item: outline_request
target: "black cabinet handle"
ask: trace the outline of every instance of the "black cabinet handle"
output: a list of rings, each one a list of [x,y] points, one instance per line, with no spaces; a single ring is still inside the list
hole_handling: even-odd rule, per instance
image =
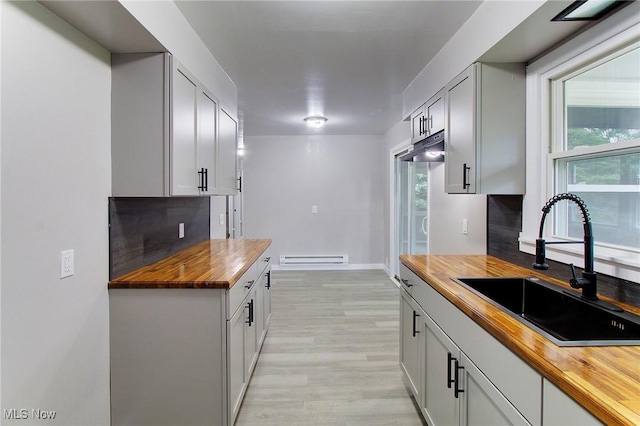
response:
[[[416,318],[420,316],[416,311],[413,311],[413,329],[412,333],[413,337],[417,337],[415,336],[420,332],[417,330],[416,323]]]
[[[247,308],[249,309],[248,320],[245,322],[247,323],[249,327],[251,327],[254,321],[254,301],[252,298],[248,304],[247,303]]]
[[[202,168],[197,172],[199,176],[198,177],[199,181],[198,188],[199,190],[204,191],[204,168]]]
[[[197,172],[199,176],[199,182],[198,189],[202,191],[208,191],[208,169],[206,168],[202,168]]]
[[[254,283],[256,281],[254,280],[250,280],[250,282],[249,280],[245,286],[246,289],[250,289]]]
[[[450,390],[452,384],[455,383],[455,380],[451,378],[452,372],[451,364],[455,359],[450,352],[448,352],[447,357],[447,386]]]
[[[470,187],[471,185],[468,181],[468,171],[470,171],[471,167],[468,167],[466,162],[463,165],[463,189],[466,189]]]
[[[464,389],[459,388],[460,382],[459,370],[464,370],[464,367],[460,365],[458,360],[449,352],[447,354],[447,386],[450,390],[453,384],[454,394],[455,398],[459,398],[459,394],[464,392]],[[452,361],[454,365],[453,372],[452,369]],[[454,376],[452,379],[452,371]]]
[[[407,287],[411,287],[414,285],[409,283],[409,280],[405,279],[400,279],[402,283],[406,285]]]
[[[242,192],[242,176],[241,176],[237,178],[238,182],[238,192]]]
[[[271,271],[268,271],[266,274],[267,279],[266,284],[266,289],[270,289],[271,287]]]
[[[459,388],[460,382],[459,371],[464,369],[464,367],[459,365],[459,362],[456,358],[455,363],[455,369],[454,378],[455,382],[454,389],[454,396],[455,398],[459,398],[459,394],[464,392],[464,389]]]
[[[267,257],[263,259],[265,260],[264,261],[268,263],[269,261],[270,263],[271,257]]]

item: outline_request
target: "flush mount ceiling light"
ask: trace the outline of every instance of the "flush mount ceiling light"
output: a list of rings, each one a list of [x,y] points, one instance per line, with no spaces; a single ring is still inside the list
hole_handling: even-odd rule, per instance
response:
[[[599,19],[613,10],[632,3],[632,1],[593,0],[580,0],[574,2],[552,19],[551,21],[591,21]]]
[[[307,126],[311,128],[318,129],[322,128],[324,126],[328,119],[326,117],[318,116],[312,116],[304,118],[304,120]]]

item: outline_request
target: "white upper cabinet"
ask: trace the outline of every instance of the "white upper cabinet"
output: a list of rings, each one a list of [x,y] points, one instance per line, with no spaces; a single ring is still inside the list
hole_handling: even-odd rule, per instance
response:
[[[411,115],[411,121],[412,143],[418,142],[433,134],[445,129],[445,113],[444,88],[431,98]]]
[[[411,116],[411,142],[415,143],[420,141],[426,137],[426,122],[425,118],[426,114],[425,104],[422,104]]]
[[[214,96],[204,88],[201,87],[198,93],[198,120],[199,134],[197,146],[197,164],[198,186],[200,193],[212,195],[217,193],[217,183],[218,181],[216,173],[217,169],[216,165],[218,157],[217,144],[218,105]]]
[[[219,128],[218,151],[219,160],[218,163],[218,184],[217,193],[221,195],[234,195],[237,191],[237,144],[238,136],[237,123],[235,119],[223,109],[220,109],[220,123]]]
[[[198,175],[196,171],[196,166],[198,135],[198,85],[197,80],[178,64],[174,64],[171,97],[171,112],[170,121],[173,125],[170,140],[170,171],[171,190],[170,195],[198,195]]]
[[[234,182],[232,189],[228,189],[228,181],[220,187],[219,127],[219,104],[215,96],[210,92],[186,69],[168,53],[112,54],[112,196],[144,197],[218,195],[221,187],[226,195],[235,192],[235,151],[224,150],[224,173],[228,173],[228,162],[233,154]]]
[[[445,129],[445,111],[444,88],[426,102],[426,109],[427,137]]]
[[[519,63],[497,64],[477,63],[472,65],[448,84],[445,88],[446,119],[445,124],[445,187],[447,193],[519,194],[523,194],[525,189],[525,66]]]

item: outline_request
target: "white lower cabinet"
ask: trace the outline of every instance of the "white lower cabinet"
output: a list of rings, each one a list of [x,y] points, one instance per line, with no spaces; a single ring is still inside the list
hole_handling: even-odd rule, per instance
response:
[[[236,311],[231,320],[227,321],[228,357],[227,361],[228,391],[228,410],[231,420],[230,425],[234,421],[239,411],[248,380],[245,371],[245,328],[246,308],[242,307]]]
[[[400,366],[417,401],[420,401],[419,397],[421,393],[421,348],[422,334],[418,328],[421,324],[420,316],[421,310],[411,296],[401,288],[400,309],[401,322],[400,353]]]
[[[427,284],[423,282],[414,284],[413,296],[401,289],[401,303],[400,364],[423,416],[429,425],[541,425],[541,399],[542,377]]]
[[[235,421],[252,374],[268,327],[265,312],[267,292],[264,282],[270,270],[270,260],[265,261],[266,257],[256,260],[231,289],[182,289],[165,288],[143,289],[110,289],[111,421],[111,425],[187,426],[191,425],[232,426]]]
[[[530,424],[500,391],[465,354],[461,352],[461,358],[459,375],[461,382],[460,386],[464,391],[461,398],[461,418],[460,424],[469,425],[485,425],[489,426],[502,425],[526,425]]]
[[[429,316],[425,316],[424,327],[424,395],[421,406],[422,414],[430,425],[524,425],[529,423],[494,385]]]
[[[424,396],[421,406],[422,414],[430,425],[449,425],[460,424],[459,417],[460,412],[459,405],[459,398],[455,397],[454,392],[455,386],[461,384],[454,379],[456,373],[454,360],[460,360],[459,349],[434,322],[430,317],[426,316],[423,322],[425,331],[424,348]]]

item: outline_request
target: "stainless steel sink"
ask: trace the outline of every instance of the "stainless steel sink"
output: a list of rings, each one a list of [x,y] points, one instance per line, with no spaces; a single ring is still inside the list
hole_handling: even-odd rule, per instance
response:
[[[603,346],[640,345],[640,316],[632,314],[610,304],[585,300],[578,294],[537,278],[523,277],[514,277],[510,278],[451,278],[455,281],[489,301],[526,325],[542,334],[559,346]]]

